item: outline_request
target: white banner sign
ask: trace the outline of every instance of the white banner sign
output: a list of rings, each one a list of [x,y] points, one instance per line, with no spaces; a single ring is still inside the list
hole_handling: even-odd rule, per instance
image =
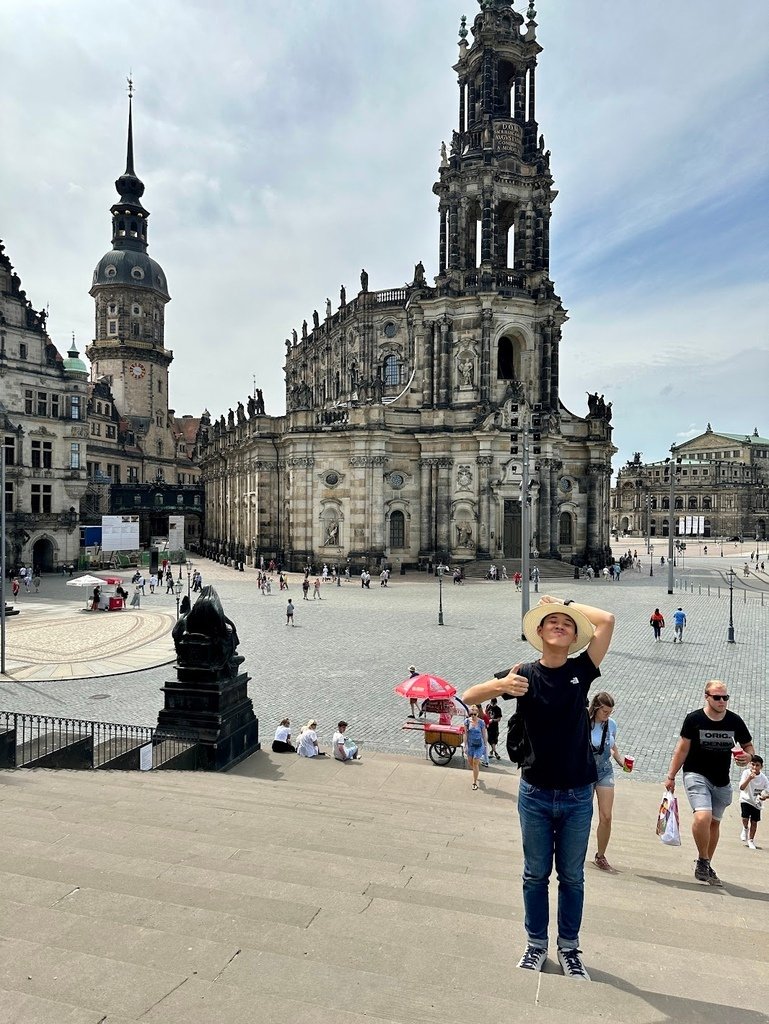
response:
[[[145,771],[152,770],[153,762],[153,743],[148,743],[140,748],[140,770]]]
[[[180,550],[184,548],[184,526],[185,516],[169,516],[168,539],[170,550]]]
[[[110,552],[115,551],[138,550],[140,546],[139,535],[139,515],[131,516],[102,516],[102,550]]]

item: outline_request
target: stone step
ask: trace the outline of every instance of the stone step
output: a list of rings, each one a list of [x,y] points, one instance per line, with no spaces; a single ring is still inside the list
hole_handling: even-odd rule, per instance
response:
[[[684,847],[663,848],[652,830],[662,787],[619,778],[610,858],[622,869],[614,876],[586,868],[585,960],[595,980],[589,987],[564,979],[554,962],[539,976],[511,969],[522,947],[521,854],[515,800],[519,777],[508,769],[484,774],[485,789],[472,793],[467,772],[375,755],[359,766],[315,763],[263,753],[243,763],[238,774],[19,771],[0,774],[3,828],[0,838],[0,933],[7,961],[0,969],[0,1019],[27,1022],[203,1024],[275,1019],[414,1022],[463,1020],[482,1015],[553,1024],[642,1023],[669,1020],[759,1024],[769,1003],[766,901],[762,851],[747,852],[738,841],[735,810],[729,811],[717,865],[728,884],[720,891],[694,881],[688,810],[683,812]],[[712,970],[716,946],[720,970]]]

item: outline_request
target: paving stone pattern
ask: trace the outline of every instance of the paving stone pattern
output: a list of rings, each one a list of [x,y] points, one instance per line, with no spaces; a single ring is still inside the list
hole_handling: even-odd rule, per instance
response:
[[[227,613],[237,625],[263,741],[270,740],[276,723],[287,714],[296,726],[315,716],[322,741],[327,743],[340,716],[350,721],[349,734],[372,750],[423,754],[422,736],[401,730],[407,705],[392,689],[407,676],[409,663],[449,679],[460,690],[520,660],[532,660],[533,650],[520,639],[520,597],[511,582],[469,582],[459,587],[446,580],[443,586],[444,626],[438,626],[439,581],[421,575],[397,576],[383,589],[375,576],[368,591],[357,582],[323,585],[322,600],[303,601],[299,575],[290,576],[290,592],[263,596],[256,587],[254,570],[240,572],[200,559],[204,582],[215,584]],[[638,777],[654,780],[663,776],[685,712],[701,705],[702,684],[709,678],[724,678],[733,696],[731,707],[746,718],[759,751],[767,752],[767,638],[769,623],[769,589],[760,574],[735,583],[734,616],[737,644],[727,644],[728,592],[721,575],[732,561],[694,557],[679,578],[696,589],[667,594],[666,576],[625,573],[620,582],[556,580],[540,589],[610,609],[618,616],[614,642],[603,666],[601,683],[616,699],[620,751],[636,754]],[[0,682],[0,709],[153,725],[163,700],[159,690],[174,670],[167,665],[127,674],[45,682]],[[8,622],[8,631],[50,606],[72,601],[57,577],[46,578],[41,596],[24,598],[22,616]],[[681,603],[689,620],[683,645],[672,645],[672,611]],[[663,643],[656,644],[647,620],[657,605],[669,620]],[[169,594],[146,595],[143,610],[175,611],[175,599]],[[288,595],[296,603],[295,627],[286,626],[285,608]],[[89,622],[83,616],[81,628],[87,633]],[[733,564],[741,571],[739,554]]]

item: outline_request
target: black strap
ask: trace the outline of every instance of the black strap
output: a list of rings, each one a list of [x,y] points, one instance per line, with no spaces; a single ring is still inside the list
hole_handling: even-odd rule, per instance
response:
[[[592,743],[592,738],[591,741],[591,745],[593,752],[600,755],[603,754],[605,747],[608,730],[608,719],[604,722],[603,727],[600,745],[597,749]],[[592,732],[592,725],[591,727],[591,734]]]

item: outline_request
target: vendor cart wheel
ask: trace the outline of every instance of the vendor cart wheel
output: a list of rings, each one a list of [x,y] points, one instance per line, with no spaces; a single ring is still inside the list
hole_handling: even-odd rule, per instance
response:
[[[453,756],[455,748],[444,742],[439,741],[430,745],[429,750],[429,756],[433,763],[437,765],[445,765],[449,763]]]

